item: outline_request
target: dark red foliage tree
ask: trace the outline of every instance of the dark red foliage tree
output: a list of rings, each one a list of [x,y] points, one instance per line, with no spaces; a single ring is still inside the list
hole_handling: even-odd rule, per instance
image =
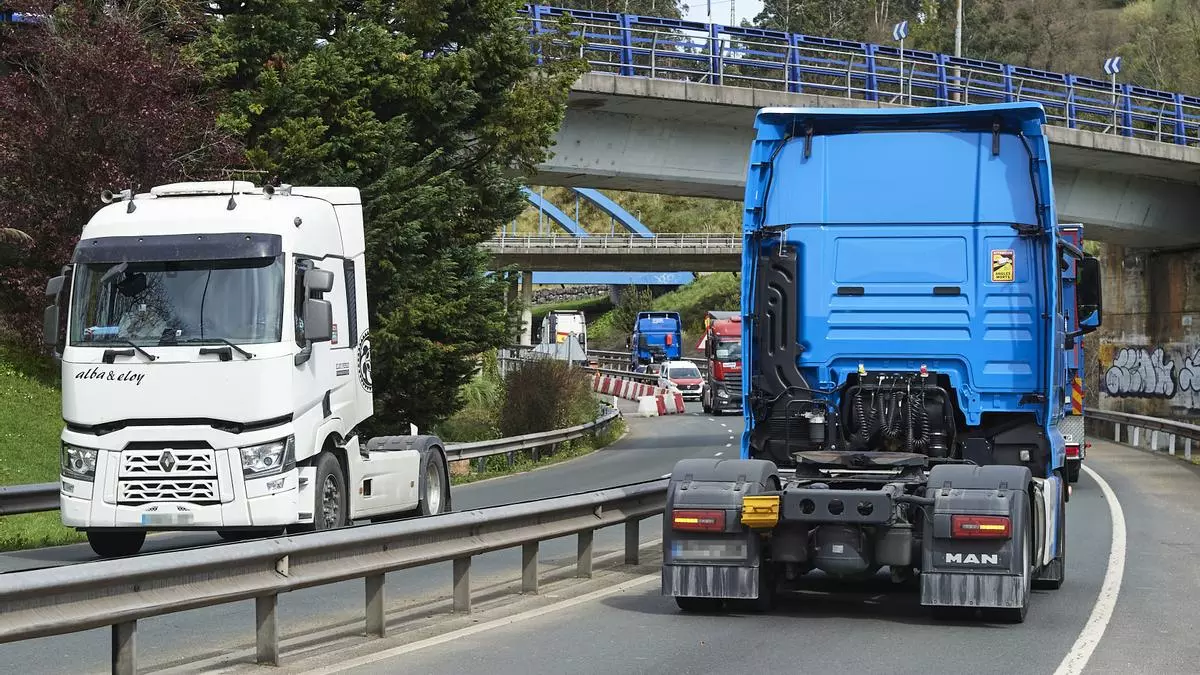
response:
[[[229,138],[215,130],[216,102],[206,97],[200,71],[180,58],[179,46],[190,41],[204,21],[196,3],[174,0],[131,2],[0,1],[0,18],[13,10],[37,17],[34,23],[6,21],[0,23],[0,228],[29,235],[0,238],[0,331],[32,348],[39,344],[44,285],[69,258],[84,224],[100,205],[99,196],[103,189],[136,189],[184,179],[211,178],[220,167],[239,161],[243,154]]]

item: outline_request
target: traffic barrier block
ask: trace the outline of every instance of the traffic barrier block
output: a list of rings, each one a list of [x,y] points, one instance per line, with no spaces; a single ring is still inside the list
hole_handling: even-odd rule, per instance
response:
[[[657,397],[651,396],[638,397],[638,408],[637,415],[645,417],[653,417],[659,415],[659,409],[657,403]]]

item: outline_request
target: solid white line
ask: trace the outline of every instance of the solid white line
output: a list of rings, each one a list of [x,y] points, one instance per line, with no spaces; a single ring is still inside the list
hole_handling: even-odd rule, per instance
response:
[[[670,478],[672,474],[670,473],[668,473],[661,476],[659,477],[662,478]]]
[[[475,625],[448,633],[347,661],[343,661],[333,667],[306,671],[304,675],[322,675],[345,672],[350,669],[374,663],[490,630],[522,622],[638,587],[660,579],[659,572],[642,576],[612,587],[602,589],[567,600],[507,617]]]
[[[1080,675],[1101,639],[1112,616],[1122,583],[1126,552],[1126,526],[1122,508],[1114,491],[1100,475],[1085,464],[1081,467],[1097,482],[1108,504],[1112,523],[1112,539],[1107,570],[1098,596],[1087,622],[1073,645],[1053,675]]]

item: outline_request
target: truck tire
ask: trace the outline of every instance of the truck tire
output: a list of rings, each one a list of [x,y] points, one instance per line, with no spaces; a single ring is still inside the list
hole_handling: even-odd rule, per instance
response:
[[[332,452],[325,451],[318,456],[315,466],[315,477],[313,515],[313,522],[288,527],[288,532],[309,532],[319,530],[335,529],[347,525],[348,496],[346,486],[346,479],[339,461]]]
[[[418,508],[418,515],[422,516],[435,515],[447,512],[449,504],[449,489],[447,477],[447,469],[442,454],[434,449],[425,454],[422,463],[420,485],[421,493]]]
[[[710,401],[711,392],[711,388],[707,387],[701,395],[701,403],[703,412],[710,414],[714,412],[714,408]]]
[[[720,611],[724,602],[723,598],[685,597],[676,595],[675,599],[677,606],[683,611],[689,613],[715,613]]]
[[[122,557],[137,554],[143,546],[147,533],[146,531],[119,531],[87,530],[86,535],[90,546],[95,553],[104,558]]]
[[[997,608],[986,612],[1001,621],[1011,623],[1024,623],[1030,602],[1033,582],[1033,549],[1032,538],[1034,529],[1031,522],[1023,535],[1021,553],[1023,561],[1023,592],[1022,605],[1017,608]],[[1031,516],[1034,511],[1030,508]]]
[[[1077,483],[1078,482],[1081,469],[1081,460],[1067,460],[1066,465],[1066,471],[1067,481],[1072,484]]]
[[[1065,580],[1067,548],[1066,525],[1067,512],[1066,503],[1067,482],[1063,481],[1058,501],[1058,518],[1055,536],[1058,542],[1060,552],[1059,556],[1052,560],[1048,570],[1044,569],[1034,581],[1033,587],[1040,590],[1056,590],[1060,588]]]

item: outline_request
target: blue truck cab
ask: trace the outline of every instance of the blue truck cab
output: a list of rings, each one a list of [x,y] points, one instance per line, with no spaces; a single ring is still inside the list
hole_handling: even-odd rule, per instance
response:
[[[895,582],[916,581],[922,603],[940,614],[967,608],[1023,622],[1033,587],[1058,588],[1065,576],[1066,448],[1060,427],[1072,383],[1069,355],[1101,319],[1099,265],[1057,226],[1044,110],[1035,102],[918,109],[765,109],[758,112],[745,192],[742,273],[744,431],[739,459],[683,460],[670,477],[664,532],[663,590],[685,610],[713,610],[732,600],[768,608],[776,593],[797,588],[811,571],[848,580],[871,578],[886,567]]]
[[[629,343],[633,366],[650,363],[680,359],[682,355],[682,322],[678,312],[668,311],[646,311],[637,313]]]

